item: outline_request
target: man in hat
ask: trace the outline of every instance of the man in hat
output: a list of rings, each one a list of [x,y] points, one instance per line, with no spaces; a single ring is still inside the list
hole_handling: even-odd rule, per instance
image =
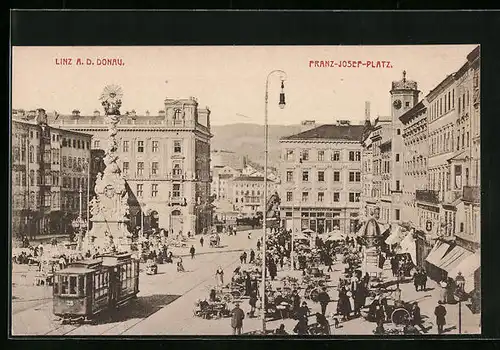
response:
[[[438,334],[442,334],[444,326],[446,323],[445,317],[447,312],[445,307],[442,304],[444,303],[440,300],[439,300],[434,313],[436,317],[436,324],[438,328]]]
[[[239,306],[241,305],[237,302],[236,301],[235,306],[235,307],[232,311],[231,326],[233,330],[233,335],[241,335],[241,331],[243,326],[243,320],[245,316],[245,315],[243,311]]]

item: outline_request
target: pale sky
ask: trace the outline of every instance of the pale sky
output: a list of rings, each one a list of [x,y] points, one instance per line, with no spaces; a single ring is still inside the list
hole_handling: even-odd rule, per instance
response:
[[[302,120],[314,120],[318,123],[332,123],[338,119],[363,120],[365,101],[371,101],[371,116],[390,114],[390,91],[392,81],[401,79],[403,70],[407,70],[407,79],[416,80],[423,97],[447,75],[457,70],[466,60],[466,56],[477,45],[429,45],[425,46],[259,46],[81,47],[14,47],[12,59],[12,108],[34,109],[43,108],[48,112],[56,111],[67,115],[74,109],[79,109],[82,114],[92,114],[96,108],[103,112],[98,99],[105,85],[116,84],[122,87],[124,92],[121,113],[134,109],[141,116],[148,110],[154,115],[161,109],[165,98],[197,97],[201,108],[207,106],[211,109],[211,124],[218,125],[241,122],[263,124],[265,83],[267,74],[274,69],[283,69],[288,75],[285,83],[286,105],[284,111],[278,108],[280,85],[279,76],[271,77],[269,95],[269,124],[298,124]],[[309,68],[309,60],[389,61],[393,68]],[[125,66],[74,65],[77,57],[84,59],[121,58]],[[56,58],[73,58],[71,66],[55,65]]]

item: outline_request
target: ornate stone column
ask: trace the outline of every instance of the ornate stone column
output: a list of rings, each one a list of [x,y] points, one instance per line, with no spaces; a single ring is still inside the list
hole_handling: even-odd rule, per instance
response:
[[[110,85],[105,87],[100,99],[106,115],[105,120],[108,127],[108,134],[107,145],[104,160],[106,166],[104,172],[97,175],[95,186],[95,191],[96,195],[91,202],[91,220],[93,224],[92,230],[89,233],[87,243],[89,248],[95,247],[104,252],[131,251],[132,235],[128,230],[129,217],[128,194],[126,190],[125,182],[118,164],[118,154],[117,156],[118,143],[116,138],[117,132],[117,125],[119,121],[122,92],[121,87],[114,85]]]

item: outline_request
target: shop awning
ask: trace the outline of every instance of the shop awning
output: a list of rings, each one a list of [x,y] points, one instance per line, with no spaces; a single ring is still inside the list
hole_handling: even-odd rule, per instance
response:
[[[404,236],[402,235],[402,231],[401,226],[397,225],[395,225],[391,231],[391,233],[389,236],[385,241],[386,244],[391,245],[397,244],[401,242],[403,240]]]
[[[451,251],[442,258],[438,266],[438,267],[447,272],[452,271],[456,267],[466,258],[473,253],[459,246],[455,246]]]
[[[450,247],[449,244],[442,242],[437,242],[436,244],[428,255],[425,260],[429,263],[433,265],[437,266]]]

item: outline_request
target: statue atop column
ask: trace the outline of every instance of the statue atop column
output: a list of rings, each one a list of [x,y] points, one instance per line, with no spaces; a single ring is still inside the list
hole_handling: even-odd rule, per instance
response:
[[[120,117],[120,113],[119,108],[121,107],[123,94],[121,87],[114,85],[108,85],[104,89],[100,97],[101,104],[105,111],[105,121],[108,126],[108,132],[107,145],[104,159],[105,167],[104,172],[97,175],[95,186],[96,197],[91,202],[91,209],[93,226],[88,238],[93,243],[92,245],[99,248],[104,251],[112,250],[116,249],[122,251],[130,249],[131,239],[132,235],[127,228],[129,210],[128,201],[128,195],[125,182],[118,164],[118,157],[117,153],[118,147],[116,136],[118,132],[117,127]]]

